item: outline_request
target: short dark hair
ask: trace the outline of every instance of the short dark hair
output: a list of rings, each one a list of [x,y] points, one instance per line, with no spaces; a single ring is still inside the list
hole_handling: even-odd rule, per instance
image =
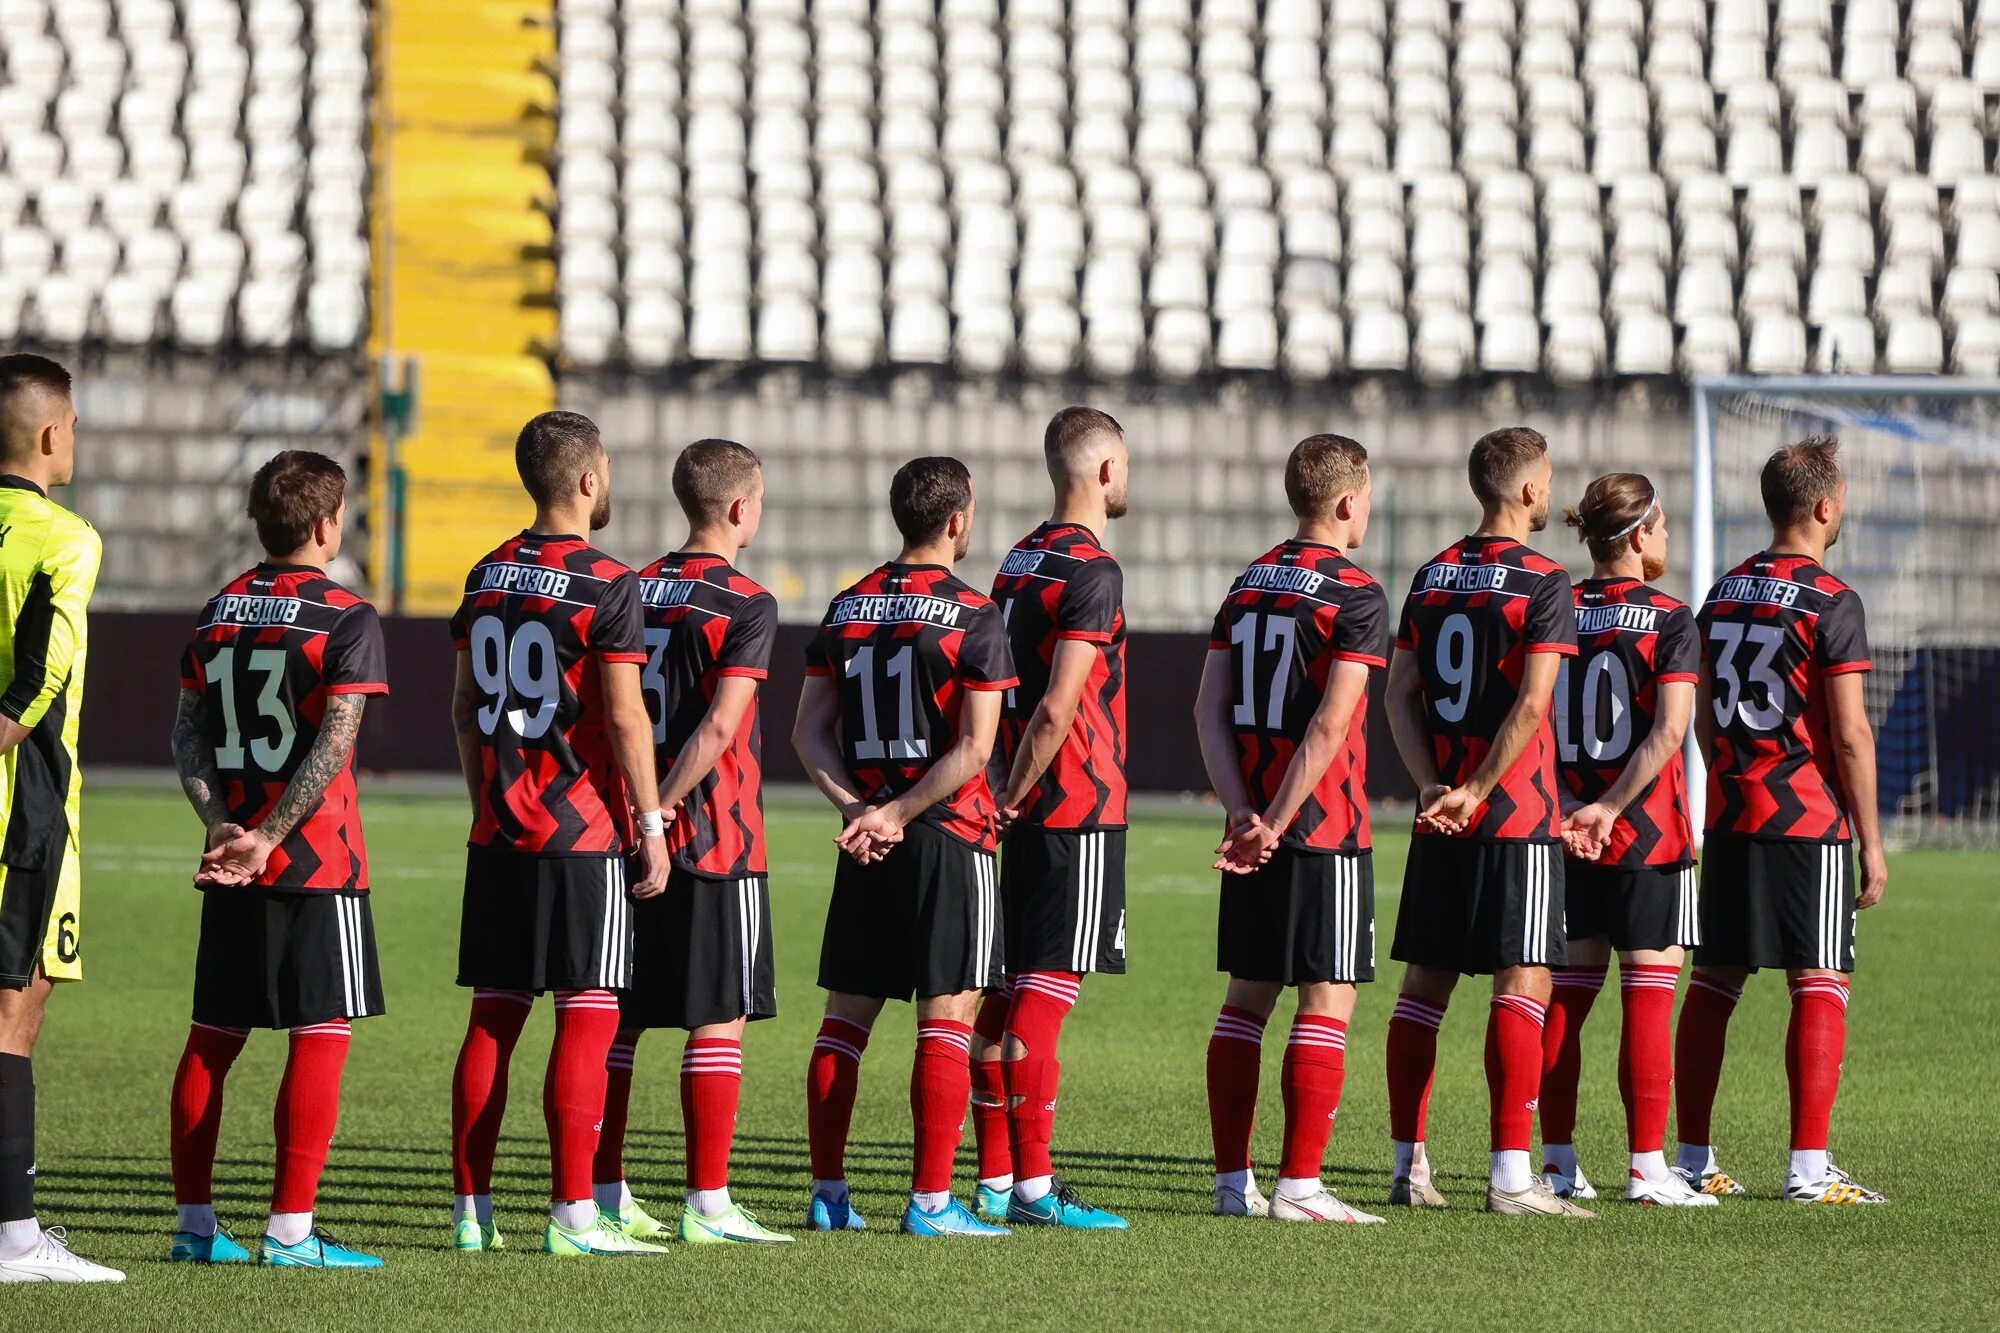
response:
[[[549,411],[532,418],[520,431],[515,445],[516,467],[525,488],[538,505],[547,505],[561,498],[583,472],[593,467],[603,447],[600,431],[590,419],[576,412]]]
[[[1818,502],[1837,495],[1843,480],[1837,454],[1839,445],[1836,437],[1816,434],[1775,450],[1764,465],[1759,483],[1767,515],[1774,525],[1804,521]]]
[[[1044,454],[1052,475],[1069,470],[1080,460],[1084,448],[1098,433],[1108,433],[1122,439],[1123,431],[1119,423],[1107,413],[1087,406],[1074,405],[1063,408],[1053,416],[1045,430],[1044,441]]]
[[[717,438],[697,440],[685,447],[678,456],[672,474],[672,490],[689,521],[712,520],[722,517],[731,501],[746,494],[762,464],[755,452],[740,443]]]
[[[938,540],[952,515],[968,509],[972,502],[971,473],[961,461],[947,456],[929,456],[912,459],[897,470],[890,487],[890,506],[894,521],[904,540],[914,546]]]
[[[1287,461],[1285,472],[1285,487],[1288,500],[1295,515],[1305,518],[1323,513],[1343,494],[1358,491],[1366,477],[1368,462],[1367,450],[1356,441],[1338,435],[1322,433],[1307,437],[1294,447]]]
[[[257,470],[251,485],[247,513],[256,525],[260,543],[268,554],[281,557],[297,551],[311,539],[315,523],[336,516],[344,500],[347,474],[338,462],[323,454],[306,450],[288,450],[278,453]]]
[[[1597,478],[1587,488],[1578,506],[1564,508],[1565,523],[1576,530],[1596,562],[1612,561],[1619,546],[1636,527],[1656,527],[1661,507],[1657,489],[1649,478],[1639,473],[1613,473]]]
[[[45,395],[67,400],[72,394],[72,379],[65,367],[50,359],[30,352],[0,356],[0,451],[12,456],[16,447],[25,447],[25,442],[15,441],[15,432],[30,428],[16,417],[41,406],[37,400]],[[31,425],[39,426],[39,419]]]
[[[1547,453],[1547,441],[1539,432],[1523,425],[1493,430],[1476,441],[1469,458],[1468,472],[1471,489],[1482,504],[1497,504],[1514,488],[1525,468]]]

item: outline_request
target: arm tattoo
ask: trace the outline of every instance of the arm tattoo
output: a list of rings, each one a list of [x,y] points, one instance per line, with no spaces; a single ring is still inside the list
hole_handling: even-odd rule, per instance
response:
[[[315,742],[291,779],[284,793],[258,829],[274,842],[282,842],[318,802],[329,785],[347,765],[352,754],[364,708],[365,696],[357,694],[339,694],[329,697]]]
[[[181,689],[172,734],[172,748],[184,793],[206,829],[229,817],[222,795],[222,784],[214,762],[213,750],[206,739],[207,697],[200,690]]]

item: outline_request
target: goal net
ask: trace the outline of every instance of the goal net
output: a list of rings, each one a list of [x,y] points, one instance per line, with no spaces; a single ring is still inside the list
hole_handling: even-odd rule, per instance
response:
[[[1698,598],[1725,569],[1770,540],[1759,488],[1760,469],[1773,448],[1816,432],[1837,436],[1849,488],[1844,528],[1826,563],[1864,598],[1874,667],[1865,688],[1877,736],[1880,805],[1887,835],[1896,841],[2000,844],[2000,383],[1918,378],[1814,377],[1790,379],[1733,378],[1696,384],[1692,572]]]

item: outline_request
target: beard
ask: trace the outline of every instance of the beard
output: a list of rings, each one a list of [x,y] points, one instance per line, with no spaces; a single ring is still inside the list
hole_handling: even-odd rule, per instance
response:
[[[611,499],[608,489],[599,496],[590,516],[589,527],[592,532],[599,531],[608,526],[612,515]]]
[[[1540,532],[1545,530],[1547,526],[1549,513],[1549,504],[1546,496],[1529,516],[1529,527],[1531,532]]]
[[[1115,520],[1125,517],[1129,509],[1127,489],[1122,486],[1114,492],[1108,493],[1105,498],[1106,517]]]
[[[1664,557],[1647,553],[1642,556],[1642,576],[1644,581],[1650,583],[1655,582],[1662,578],[1667,571],[1668,565]]]
[[[1825,545],[1829,550],[1837,544],[1841,534],[1843,523],[1837,522],[1828,529]]]
[[[970,542],[969,527],[955,538],[953,549],[955,562],[964,560],[969,552]]]

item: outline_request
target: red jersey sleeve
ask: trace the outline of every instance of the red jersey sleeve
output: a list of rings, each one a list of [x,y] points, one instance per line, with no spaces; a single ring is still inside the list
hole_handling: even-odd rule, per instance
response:
[[[716,659],[717,675],[736,676],[766,680],[777,626],[777,606],[774,598],[766,593],[745,600],[733,615]]]
[[[606,588],[590,621],[589,651],[601,661],[643,663],[649,658],[643,641],[644,626],[639,577],[629,570],[615,578]]]
[[[184,689],[200,690],[205,688],[205,677],[199,656],[195,651],[195,643],[191,641],[183,650],[180,663],[180,687]]]
[[[1122,604],[1122,571],[1114,559],[1096,559],[1082,562],[1066,581],[1057,614],[1056,638],[1104,644],[1112,642]]]
[[[828,676],[832,674],[832,667],[827,645],[828,630],[824,618],[819,628],[807,643],[804,650],[804,673],[808,676]]]
[[[1012,660],[1010,644],[999,608],[990,603],[975,610],[960,646],[957,663],[958,678],[966,688],[977,690],[1007,690],[1019,684]]]
[[[1522,633],[1528,652],[1551,652],[1569,656],[1577,655],[1578,648],[1574,595],[1567,574],[1558,569],[1543,576],[1531,594]]]
[[[1419,599],[1413,583],[1412,591],[1407,595],[1401,611],[1399,626],[1394,641],[1394,647],[1401,650],[1413,652],[1419,648],[1419,635],[1416,624],[1415,611]]]
[[[1391,643],[1386,594],[1379,584],[1369,583],[1357,589],[1344,601],[1334,622],[1330,650],[1336,660],[1358,662],[1374,668],[1386,666]]]
[[[379,617],[373,605],[362,601],[342,612],[328,636],[322,670],[329,694],[384,695],[388,693],[385,650]]]
[[[1814,639],[1815,657],[1826,675],[1872,670],[1872,664],[1865,623],[1865,614],[1859,594],[1846,588],[1831,600],[1818,617]]]
[[[470,597],[462,598],[459,606],[450,619],[449,630],[455,648],[462,650],[467,648],[469,643]]]
[[[1701,655],[1701,641],[1693,613],[1687,607],[1677,607],[1668,612],[1658,638],[1655,658],[1656,680],[1660,683],[1697,681]]]

